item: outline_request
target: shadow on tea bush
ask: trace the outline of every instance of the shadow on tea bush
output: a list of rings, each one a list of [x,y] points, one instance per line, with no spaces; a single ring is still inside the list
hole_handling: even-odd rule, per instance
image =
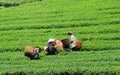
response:
[[[0,2],[0,6],[8,7],[15,6],[19,6],[19,4],[17,3],[6,3]]]

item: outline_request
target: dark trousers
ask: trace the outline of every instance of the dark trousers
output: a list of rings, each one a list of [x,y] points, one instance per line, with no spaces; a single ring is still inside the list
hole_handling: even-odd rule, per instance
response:
[[[77,51],[77,48],[75,47],[72,48],[73,51]]]

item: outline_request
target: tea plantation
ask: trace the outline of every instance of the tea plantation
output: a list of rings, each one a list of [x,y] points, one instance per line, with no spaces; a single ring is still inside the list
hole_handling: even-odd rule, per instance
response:
[[[0,0],[0,75],[55,75],[93,75],[97,74],[102,75],[119,75],[120,73],[120,1],[118,0],[64,0]],[[66,33],[71,30],[72,30],[76,38],[83,41],[82,49],[79,50],[81,51],[65,51],[65,50],[57,55],[46,55],[46,51],[43,51],[44,46],[46,45],[49,38],[54,38],[60,40],[64,38],[69,38],[68,34]],[[26,45],[36,46],[38,46],[42,48],[42,50],[40,54],[40,59],[38,60],[31,60],[28,58],[24,56],[23,50]]]

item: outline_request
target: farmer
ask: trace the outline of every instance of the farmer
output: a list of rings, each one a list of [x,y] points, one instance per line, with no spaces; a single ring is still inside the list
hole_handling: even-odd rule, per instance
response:
[[[44,50],[48,52],[46,53],[49,55],[56,55],[57,53],[56,49],[54,48],[55,44],[55,39],[50,38],[48,41],[47,47],[46,45],[44,48]]]
[[[76,39],[71,30],[70,32],[69,30],[68,35],[70,36],[70,40],[71,44],[70,45],[72,50],[75,51],[76,51],[77,47],[76,49]]]

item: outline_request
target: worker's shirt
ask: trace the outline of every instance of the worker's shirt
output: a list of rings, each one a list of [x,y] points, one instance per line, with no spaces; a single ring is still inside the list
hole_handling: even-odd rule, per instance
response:
[[[70,39],[71,43],[72,41],[71,46],[71,48],[76,47],[76,39],[73,34],[72,36],[71,34]]]

